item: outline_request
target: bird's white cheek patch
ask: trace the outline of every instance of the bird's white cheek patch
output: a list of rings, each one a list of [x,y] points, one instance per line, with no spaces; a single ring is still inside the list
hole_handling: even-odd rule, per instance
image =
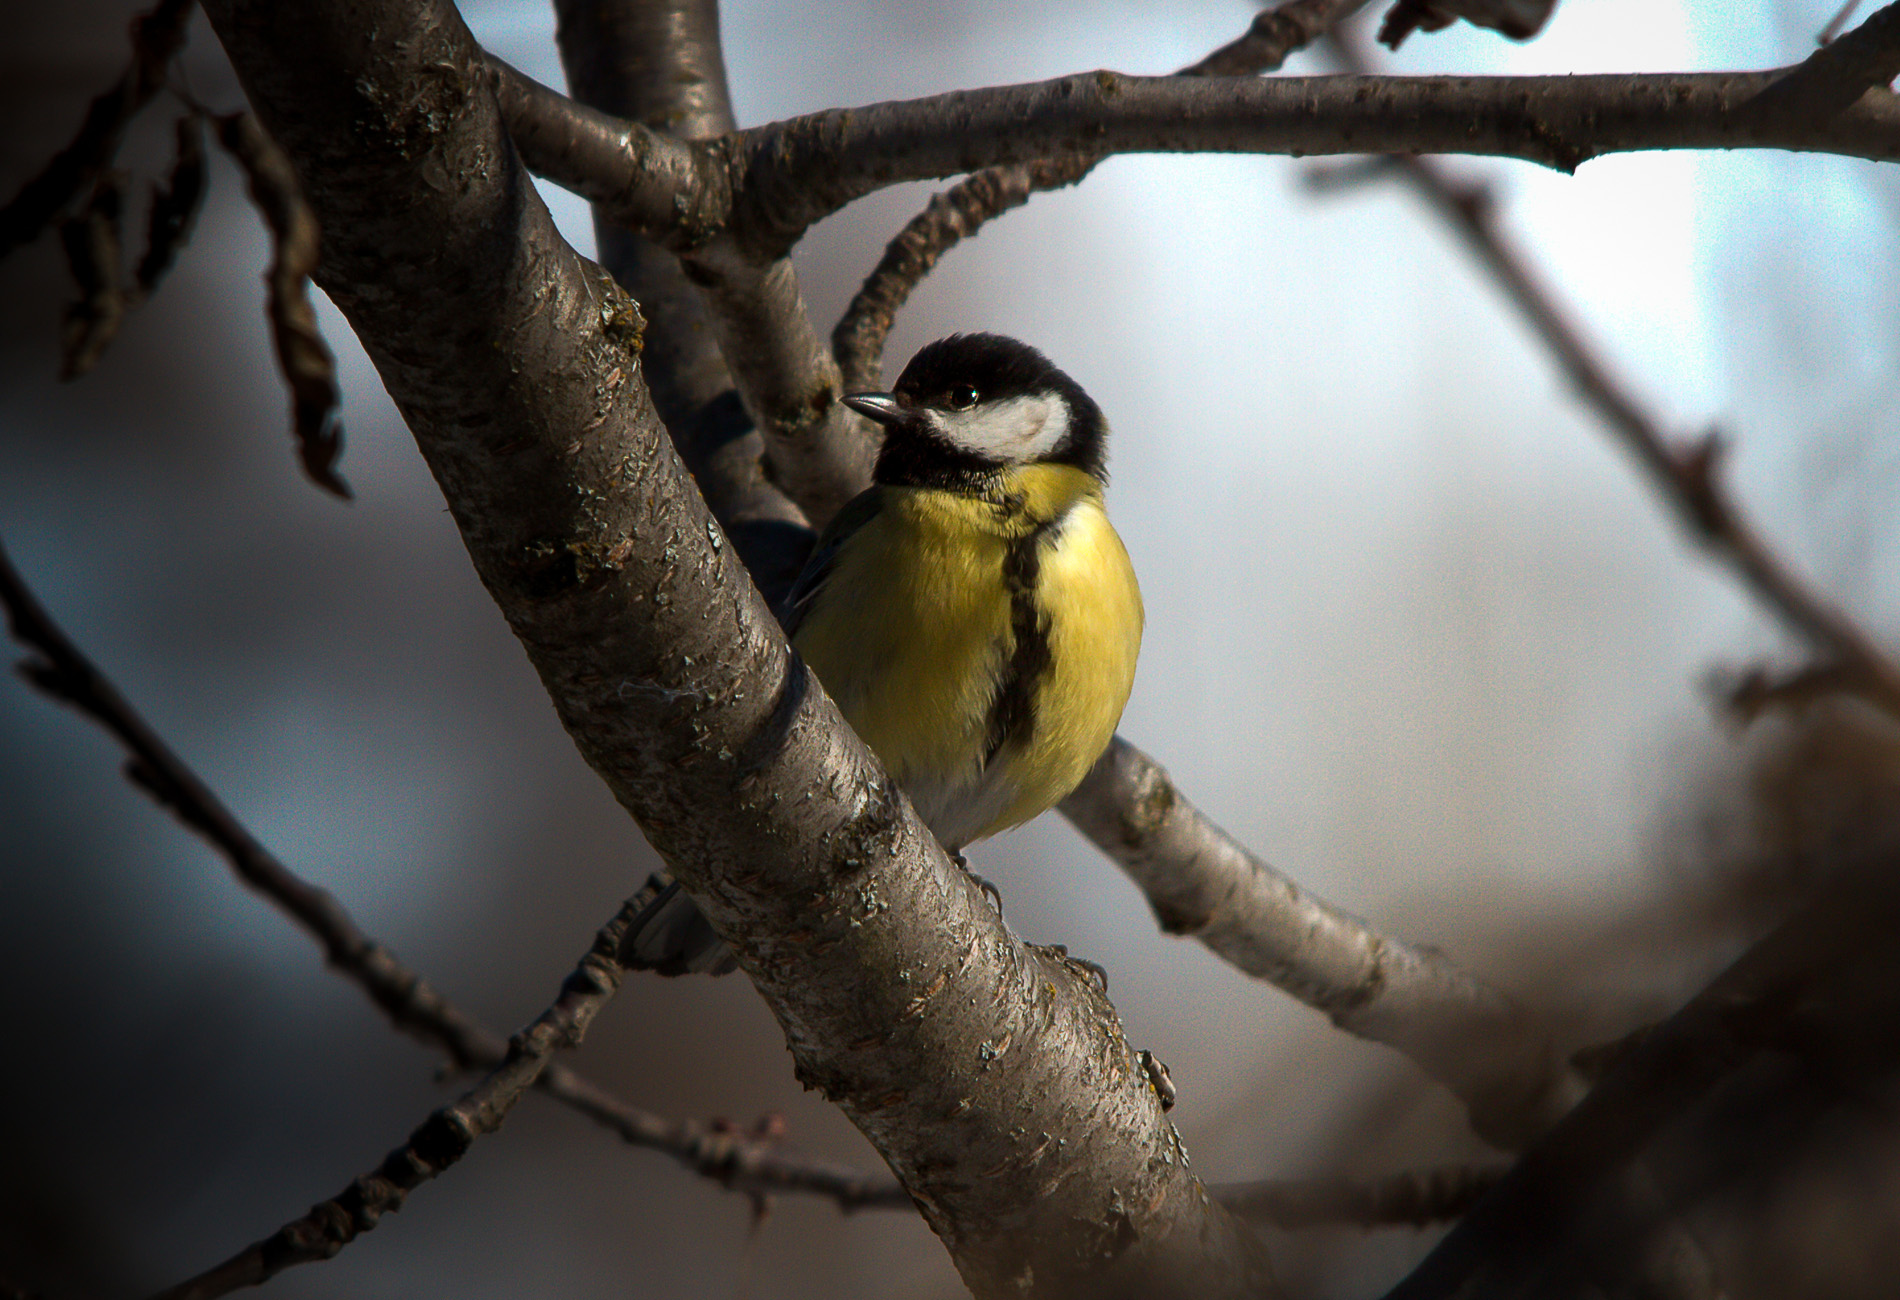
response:
[[[1026,463],[1050,454],[1068,434],[1069,419],[1066,405],[1058,397],[1026,396],[983,405],[966,412],[933,413],[934,420],[943,436],[954,444],[984,459],[1007,463]]]

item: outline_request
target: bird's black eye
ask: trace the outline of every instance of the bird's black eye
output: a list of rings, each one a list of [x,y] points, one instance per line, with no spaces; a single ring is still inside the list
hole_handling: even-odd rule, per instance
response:
[[[975,387],[964,383],[952,388],[947,397],[947,405],[951,410],[962,411],[971,409],[978,403],[979,395]]]

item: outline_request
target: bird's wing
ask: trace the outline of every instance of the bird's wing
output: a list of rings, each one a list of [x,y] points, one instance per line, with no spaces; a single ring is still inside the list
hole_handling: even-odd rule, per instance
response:
[[[882,507],[883,497],[880,487],[873,486],[852,499],[836,515],[820,537],[785,600],[781,622],[788,637],[795,637],[811,605],[832,574],[843,546],[850,537],[876,517]]]

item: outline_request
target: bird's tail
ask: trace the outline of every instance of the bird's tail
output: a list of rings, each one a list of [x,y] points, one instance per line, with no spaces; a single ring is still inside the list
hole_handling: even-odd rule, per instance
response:
[[[738,968],[731,950],[720,940],[681,886],[667,872],[652,873],[639,895],[642,905],[631,924],[621,947],[621,961],[628,969],[651,970],[666,977],[694,973],[725,975]]]

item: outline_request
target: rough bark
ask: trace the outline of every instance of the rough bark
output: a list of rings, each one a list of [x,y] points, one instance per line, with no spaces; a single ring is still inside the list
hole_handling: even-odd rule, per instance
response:
[[[324,229],[322,283],[358,332],[442,488],[476,569],[518,636],[579,748],[699,901],[782,1023],[800,1078],[838,1104],[882,1152],[979,1294],[1256,1294],[1266,1286],[1263,1261],[1247,1232],[1208,1199],[1094,980],[1057,952],[1024,947],[1006,932],[971,879],[949,862],[789,648],[680,462],[648,397],[641,366],[644,324],[630,298],[562,244],[509,145],[474,42],[448,4],[369,0],[305,6],[217,0],[206,7],[257,111],[297,166]]]

